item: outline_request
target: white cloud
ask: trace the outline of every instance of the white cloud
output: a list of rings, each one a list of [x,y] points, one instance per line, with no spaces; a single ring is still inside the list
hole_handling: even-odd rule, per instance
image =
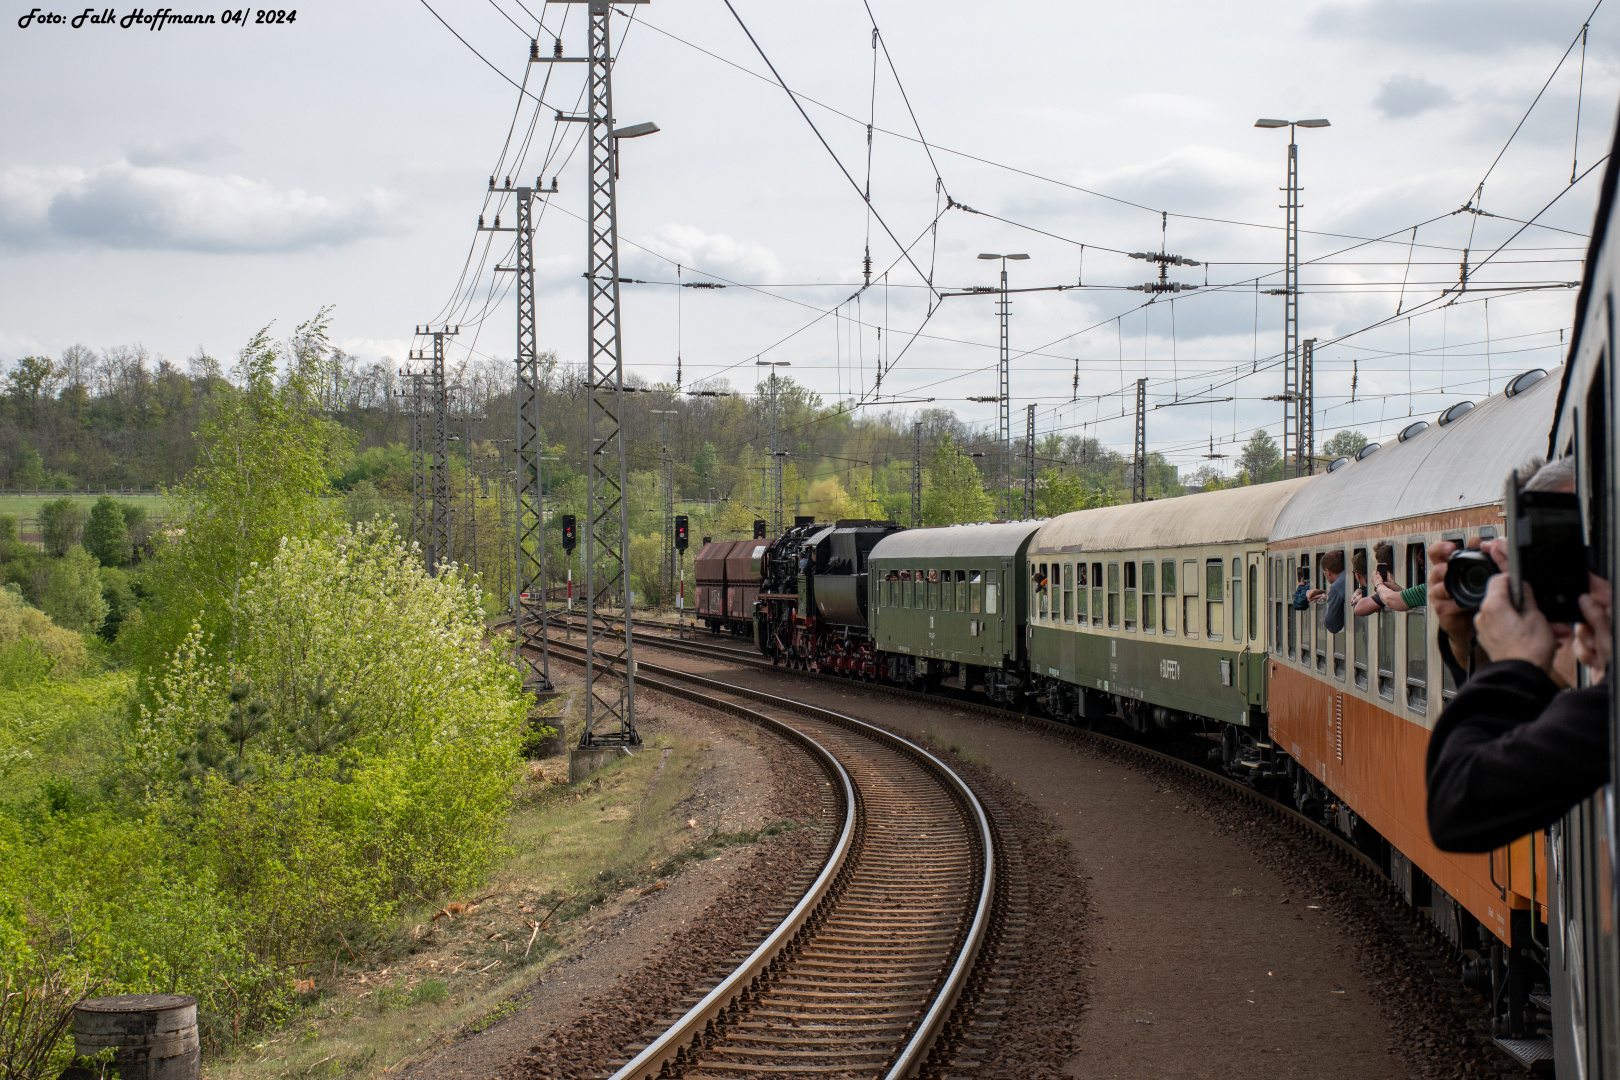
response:
[[[133,141],[128,148],[127,159],[131,164],[142,167],[187,164],[216,159],[237,152],[238,148],[222,134],[214,133],[191,139],[173,140],[146,139]]]
[[[750,284],[769,284],[781,279],[781,264],[775,253],[763,244],[736,240],[724,234],[711,234],[693,226],[669,223],[659,227],[644,243],[647,248],[686,267],[688,272],[712,273],[736,282]],[[673,271],[660,260],[656,260],[657,268],[652,267],[653,257],[634,249],[627,249],[622,256],[626,263],[646,266],[645,274],[667,274]]]
[[[1423,76],[1415,74],[1397,74],[1384,80],[1373,102],[1374,106],[1387,117],[1398,119],[1413,117],[1440,106],[1448,104],[1453,100],[1451,93],[1444,87],[1432,82]]]
[[[0,242],[25,248],[72,242],[123,249],[231,253],[292,251],[337,246],[385,231],[392,198],[380,189],[346,202],[237,175],[213,176],[169,166],[145,166],[120,161],[97,168],[16,166],[0,172]]]

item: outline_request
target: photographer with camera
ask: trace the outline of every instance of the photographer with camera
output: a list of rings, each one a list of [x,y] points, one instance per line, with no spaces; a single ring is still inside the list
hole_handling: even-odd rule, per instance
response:
[[[1572,461],[1566,459],[1541,467],[1521,490],[1509,481],[1507,527],[1517,541],[1471,539],[1465,550],[1448,541],[1430,545],[1427,599],[1439,622],[1442,657],[1459,683],[1458,694],[1443,711],[1431,737],[1427,757],[1429,827],[1436,846],[1448,851],[1487,852],[1550,824],[1608,780],[1610,583],[1586,571]],[[1572,690],[1574,659],[1586,665],[1598,685]]]

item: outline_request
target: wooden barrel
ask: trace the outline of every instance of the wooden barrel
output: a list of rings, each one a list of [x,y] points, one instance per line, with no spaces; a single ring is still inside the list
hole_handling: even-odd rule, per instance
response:
[[[83,1000],[74,1006],[74,1033],[76,1054],[82,1057],[93,1057],[112,1047],[115,1063],[122,1080],[198,1080],[200,1073],[200,1048],[196,1018],[196,998],[174,994],[133,994]]]

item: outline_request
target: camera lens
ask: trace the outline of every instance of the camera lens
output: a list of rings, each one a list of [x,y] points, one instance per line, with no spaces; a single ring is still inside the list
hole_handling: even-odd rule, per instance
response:
[[[1452,555],[1448,562],[1445,583],[1446,591],[1460,609],[1471,611],[1478,610],[1484,600],[1490,577],[1499,572],[1494,560],[1477,551],[1461,551]]]

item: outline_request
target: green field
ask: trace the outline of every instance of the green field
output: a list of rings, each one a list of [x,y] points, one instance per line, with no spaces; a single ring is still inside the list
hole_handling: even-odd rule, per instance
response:
[[[0,514],[8,514],[16,517],[20,523],[37,521],[41,506],[63,496],[53,495],[10,495],[0,494]],[[134,502],[147,509],[150,516],[162,519],[167,516],[171,500],[166,496],[149,493],[141,494],[120,494],[109,490],[113,497]],[[67,496],[88,509],[100,497],[100,493]]]

